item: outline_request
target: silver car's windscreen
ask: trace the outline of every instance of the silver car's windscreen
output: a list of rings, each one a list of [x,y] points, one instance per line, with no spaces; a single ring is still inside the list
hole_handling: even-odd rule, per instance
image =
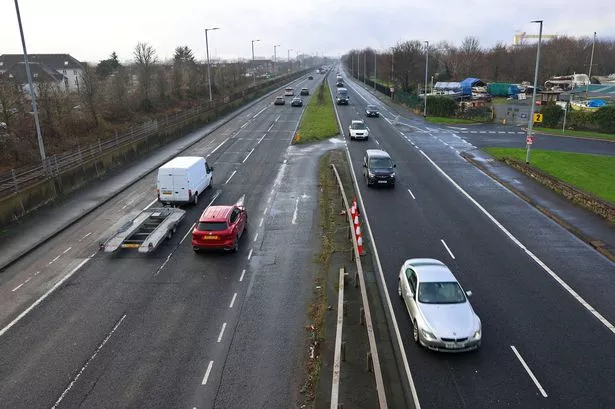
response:
[[[423,283],[419,283],[418,296],[418,301],[422,303],[433,304],[442,304],[463,303],[466,299],[465,294],[457,282],[425,282]]]

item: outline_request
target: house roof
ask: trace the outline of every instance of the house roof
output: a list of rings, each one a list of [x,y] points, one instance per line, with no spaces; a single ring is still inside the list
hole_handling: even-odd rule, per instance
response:
[[[34,82],[53,82],[62,81],[65,76],[52,69],[44,64],[36,63],[31,63],[29,64],[32,77]],[[25,68],[25,64],[23,61],[13,65],[2,74],[5,76],[19,84],[24,84],[28,82],[27,75]]]
[[[32,63],[36,62],[44,64],[56,70],[67,69],[82,69],[82,64],[77,60],[68,54],[28,54],[28,61]],[[18,63],[23,63],[24,61],[23,54],[2,54],[0,57],[0,71],[7,70],[12,66]]]

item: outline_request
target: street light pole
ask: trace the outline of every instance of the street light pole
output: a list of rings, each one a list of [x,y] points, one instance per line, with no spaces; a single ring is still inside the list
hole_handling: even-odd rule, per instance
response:
[[[596,37],[597,32],[594,32],[592,46],[592,50],[590,59],[590,63],[588,77],[588,83],[586,87],[585,97],[587,100],[588,96],[589,85],[591,82],[591,75],[593,63],[594,54]]]
[[[368,50],[364,51],[364,65],[363,80],[364,85],[366,82],[366,63],[367,55],[367,51]]]
[[[377,53],[378,52],[374,51],[374,81],[373,79],[374,84],[374,88],[376,91],[376,87],[377,69]]]
[[[206,44],[207,66],[208,78],[209,98],[210,103],[212,100],[212,95],[211,76],[210,61],[208,45],[208,31],[218,30],[220,28],[216,27],[215,28],[205,29]]]
[[[534,118],[536,95],[537,82],[538,78],[539,65],[541,45],[542,34],[543,24],[543,20],[536,20],[531,23],[539,23],[540,26],[539,31],[539,36],[538,40],[534,82],[530,112],[528,123],[528,130],[526,138],[526,164],[530,164],[530,155],[532,140],[531,141]]]
[[[29,87],[33,112],[34,116],[40,155],[44,166],[45,164],[46,156],[40,125],[36,101],[36,97],[30,69],[28,60],[28,56],[19,9],[18,0],[14,0],[19,28],[23,50],[25,66]]]
[[[251,40],[252,50],[252,64],[253,74],[252,72],[253,78],[253,83],[255,86],[256,80],[255,61],[254,52],[254,43],[261,41],[258,39],[256,40]]]
[[[281,45],[274,45],[274,68],[273,66],[274,76],[277,72],[277,59],[276,48],[280,46]]]
[[[290,63],[290,72],[292,72],[292,63],[290,59],[290,52],[294,49],[288,49],[287,58],[288,63]]]
[[[423,115],[425,119],[426,118],[427,108],[427,92],[428,72],[428,62],[429,52],[428,54],[429,48],[429,41],[425,41],[426,48],[425,51],[426,58],[425,71],[424,95],[424,111]]]

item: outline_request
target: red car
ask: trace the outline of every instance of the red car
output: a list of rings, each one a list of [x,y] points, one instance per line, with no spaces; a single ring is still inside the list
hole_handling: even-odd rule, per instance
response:
[[[244,206],[238,204],[227,206],[210,206],[204,211],[194,229],[192,235],[192,243],[194,251],[197,252],[202,249],[215,249],[232,250],[237,253],[239,249],[239,241],[247,226],[248,216]]]

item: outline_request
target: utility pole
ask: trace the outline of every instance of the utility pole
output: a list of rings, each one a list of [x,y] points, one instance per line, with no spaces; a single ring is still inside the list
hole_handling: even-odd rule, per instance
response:
[[[363,79],[364,85],[366,82],[366,67],[367,51],[364,51],[364,66]]]
[[[274,75],[277,74],[277,61],[276,48],[280,46],[281,45],[274,45],[274,68],[273,66]]]
[[[292,63],[290,59],[290,53],[292,50],[293,49],[288,49],[287,58],[288,63],[290,63],[290,70],[292,73]]]
[[[591,82],[591,74],[592,70],[594,53],[596,37],[596,32],[594,32],[592,46],[592,50],[591,54],[588,78],[588,83],[586,87],[586,96],[585,94],[586,100],[588,97],[588,93],[589,85]]]
[[[36,98],[32,77],[28,60],[28,56],[19,9],[18,0],[14,0],[19,28],[23,50],[25,66],[29,87],[33,112],[34,116],[38,142],[41,159],[46,170],[46,156],[40,125],[37,107]]]
[[[429,41],[425,41],[426,48],[425,49],[426,62],[425,65],[425,72],[424,93],[424,111],[423,115],[425,119],[426,118],[427,108],[427,91],[428,71],[428,62],[429,52],[428,54],[429,48]]]
[[[258,39],[256,40],[251,40],[252,46],[252,57],[253,81],[254,86],[256,82],[255,57],[254,56],[254,43],[261,41]]]
[[[374,81],[373,79],[374,85],[374,90],[376,90],[376,86],[377,70],[377,53],[378,52],[374,51]]]
[[[212,95],[211,76],[210,61],[208,45],[208,31],[218,30],[220,28],[215,28],[205,29],[206,44],[207,66],[208,78],[209,98],[210,103],[212,100]]]
[[[528,130],[526,138],[526,164],[530,164],[530,157],[531,145],[533,142],[532,137],[532,133],[534,118],[536,95],[540,55],[541,44],[543,24],[543,20],[532,21],[532,23],[540,23],[539,36],[537,48],[537,53],[535,69],[535,73],[530,114],[528,124]]]

